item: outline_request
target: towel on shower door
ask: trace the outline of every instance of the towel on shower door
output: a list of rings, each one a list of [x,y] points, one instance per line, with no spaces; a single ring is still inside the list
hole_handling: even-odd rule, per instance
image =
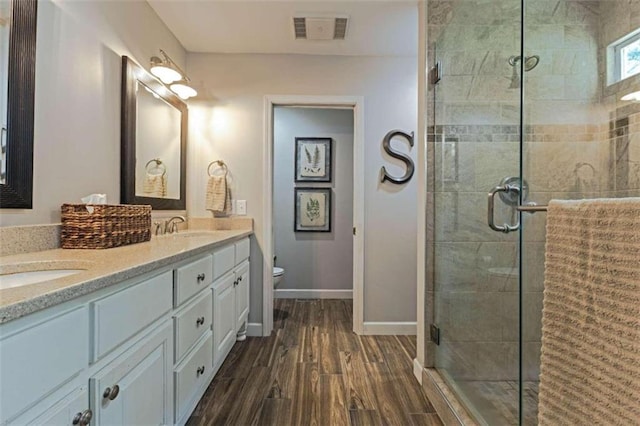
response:
[[[210,176],[208,180],[206,192],[206,209],[210,210],[214,213],[227,215],[231,213],[231,195],[230,186],[227,179],[226,173],[224,176]]]
[[[152,197],[166,197],[166,189],[167,185],[166,174],[153,174],[147,173],[144,178],[143,185],[143,192],[145,196]]]
[[[542,333],[541,371],[539,393],[539,425],[640,425],[640,198],[552,201],[548,207]]]

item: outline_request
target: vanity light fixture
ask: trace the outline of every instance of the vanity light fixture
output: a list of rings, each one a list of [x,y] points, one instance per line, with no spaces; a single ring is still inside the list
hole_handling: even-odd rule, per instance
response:
[[[162,58],[155,56],[151,57],[150,62],[150,72],[157,77],[175,93],[184,100],[197,95],[197,91],[188,85],[190,80],[184,71],[161,49],[159,49]]]

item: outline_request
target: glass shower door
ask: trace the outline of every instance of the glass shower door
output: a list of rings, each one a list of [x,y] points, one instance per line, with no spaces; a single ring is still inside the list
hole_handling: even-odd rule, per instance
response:
[[[504,233],[494,231],[487,226],[487,192],[508,180],[517,185],[520,175],[520,0],[429,2],[428,23],[429,57],[440,63],[439,81],[431,86],[433,99],[428,158],[432,159],[430,194],[435,206],[433,241],[435,252],[433,268],[435,325],[439,330],[439,344],[435,346],[435,367],[473,414],[488,425],[514,425],[519,423],[519,247],[518,232]],[[518,219],[515,209],[519,198],[511,199],[504,194],[495,201],[495,219],[497,224],[512,223]]]

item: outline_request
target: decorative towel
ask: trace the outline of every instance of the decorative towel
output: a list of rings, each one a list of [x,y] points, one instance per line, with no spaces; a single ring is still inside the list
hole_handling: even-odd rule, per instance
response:
[[[229,215],[231,212],[231,196],[230,185],[228,184],[226,172],[224,176],[210,176],[207,184],[206,197],[206,209],[211,211],[215,214]]]
[[[640,425],[640,198],[552,201],[548,207],[542,330],[542,346],[538,420],[540,426],[585,425]]]
[[[154,174],[146,173],[143,183],[143,192],[145,196],[154,197],[166,197],[166,193],[167,183],[166,174]]]

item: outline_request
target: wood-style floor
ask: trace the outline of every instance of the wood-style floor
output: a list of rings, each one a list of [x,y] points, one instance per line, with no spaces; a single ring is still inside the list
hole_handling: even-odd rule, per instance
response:
[[[188,421],[188,425],[279,425],[396,425],[400,426],[421,425],[443,425],[411,372],[416,348],[415,338],[406,336],[358,336],[352,333],[352,306],[350,300],[308,300],[276,299],[274,315],[274,331],[269,338],[251,338],[236,344]]]

